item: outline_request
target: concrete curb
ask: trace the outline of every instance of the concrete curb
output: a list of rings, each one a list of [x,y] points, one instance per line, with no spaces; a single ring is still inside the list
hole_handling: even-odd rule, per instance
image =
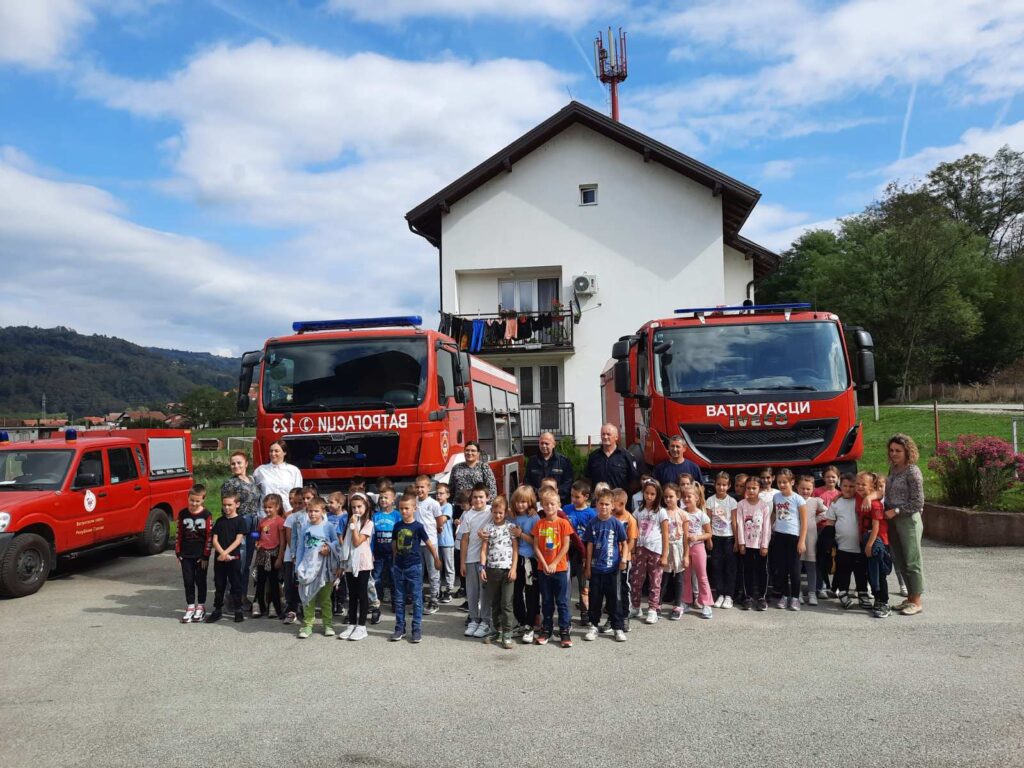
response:
[[[934,540],[968,546],[1024,546],[1024,513],[976,510],[955,507],[926,502],[923,515],[924,529],[924,536]]]

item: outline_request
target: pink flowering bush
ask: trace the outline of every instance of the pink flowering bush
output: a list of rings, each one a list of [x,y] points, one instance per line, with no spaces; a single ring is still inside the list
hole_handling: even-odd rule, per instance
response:
[[[956,441],[940,441],[935,457],[930,460],[929,465],[937,474],[948,502],[958,506],[973,506],[992,505],[997,501],[1001,493],[1011,487],[1019,477],[1024,477],[1024,454],[1014,454],[1012,447],[1008,442],[995,436],[959,435]]]

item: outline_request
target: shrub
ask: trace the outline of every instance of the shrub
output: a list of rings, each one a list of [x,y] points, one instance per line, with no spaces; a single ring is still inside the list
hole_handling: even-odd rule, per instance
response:
[[[967,434],[959,436],[955,442],[940,441],[935,457],[930,460],[929,465],[937,474],[947,502],[959,506],[991,506],[997,501],[1001,493],[1011,487],[1024,472],[1024,454],[1014,454],[1012,447],[1008,442],[996,437]]]
[[[568,458],[573,467],[575,479],[585,479],[585,472],[588,456],[576,444],[572,437],[566,436],[559,441],[556,447],[557,451]]]

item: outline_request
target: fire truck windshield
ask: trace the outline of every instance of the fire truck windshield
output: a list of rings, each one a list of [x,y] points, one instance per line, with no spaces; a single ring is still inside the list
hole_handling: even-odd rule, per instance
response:
[[[265,351],[262,387],[262,405],[269,412],[314,411],[336,411],[378,408],[415,407],[425,396],[428,346],[425,339],[374,337],[269,345]]]
[[[74,454],[72,450],[36,450],[24,451],[13,447],[8,450],[0,451],[0,490],[48,490],[60,488],[62,484]]]
[[[849,386],[847,366],[837,324],[830,322],[777,322],[739,325],[716,325],[659,329],[654,334],[654,346],[671,341],[667,354],[655,355],[655,387],[659,393],[676,398],[705,398],[711,393],[737,395],[749,392],[840,392]]]

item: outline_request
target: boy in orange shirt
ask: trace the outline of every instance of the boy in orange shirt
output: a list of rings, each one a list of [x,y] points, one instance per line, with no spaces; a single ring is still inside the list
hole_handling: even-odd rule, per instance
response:
[[[539,493],[543,515],[533,530],[535,554],[538,564],[540,590],[542,601],[542,628],[533,641],[538,645],[545,645],[553,631],[553,614],[557,603],[561,647],[568,648],[572,646],[570,634],[571,616],[569,609],[569,585],[567,556],[574,528],[567,519],[559,517],[560,499],[557,489],[545,488]]]

